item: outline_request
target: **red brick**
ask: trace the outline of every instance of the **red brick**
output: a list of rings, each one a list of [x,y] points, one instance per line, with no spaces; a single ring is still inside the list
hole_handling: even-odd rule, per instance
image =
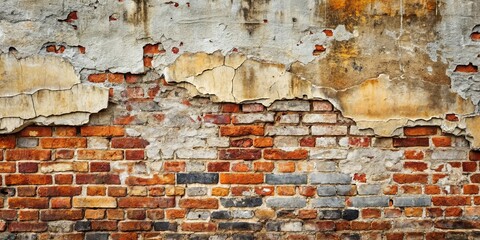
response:
[[[429,145],[429,139],[427,138],[394,138],[393,141],[393,146],[396,147],[428,147]]]
[[[351,224],[351,229],[354,230],[369,230],[371,226],[371,222],[352,221]]]
[[[106,76],[108,77],[108,81],[111,83],[115,83],[120,84],[124,82],[124,74],[120,73],[110,73]]]
[[[51,158],[51,151],[49,150],[26,149],[25,149],[11,149],[6,151],[6,159],[7,161],[28,160],[42,160],[40,161],[46,160],[50,160]]]
[[[240,111],[240,105],[236,104],[226,103],[221,105],[221,112],[228,113],[236,113]]]
[[[127,211],[127,217],[128,219],[137,220],[144,220],[146,217],[146,211],[141,209],[130,209],[128,210]]]
[[[80,160],[122,160],[123,158],[123,151],[121,150],[97,150],[83,149],[81,150],[77,150],[77,158]]]
[[[410,170],[414,172],[421,172],[426,170],[427,168],[428,170],[428,164],[424,162],[404,162],[404,168]]]
[[[151,197],[124,197],[122,198],[118,198],[118,207],[123,208],[171,208],[175,206],[175,199],[173,198]]]
[[[55,129],[55,133],[57,136],[68,137],[73,137],[77,135],[77,128],[75,127],[56,127]]]
[[[88,81],[90,82],[97,83],[101,83],[106,81],[108,77],[107,78],[107,74],[103,73],[98,73],[100,74],[90,74],[88,77]]]
[[[110,163],[106,162],[91,162],[90,165],[90,172],[109,172],[110,170]]]
[[[333,106],[330,102],[326,101],[313,101],[313,111],[331,111],[333,110]]]
[[[455,122],[459,121],[459,119],[457,115],[455,114],[446,114],[445,119],[449,121]]]
[[[222,124],[229,124],[231,121],[230,115],[226,114],[205,114],[203,118],[203,120],[205,123]]]
[[[64,209],[62,210],[42,210],[40,213],[40,219],[43,221],[47,221],[66,220],[78,220],[83,219],[83,212],[81,209],[77,209],[69,210]]]
[[[148,221],[121,221],[120,223],[119,221],[118,227],[120,231],[147,231],[151,230],[152,226],[152,222]]]
[[[18,208],[22,209],[26,208],[41,209],[45,209],[49,207],[48,198],[41,198],[21,197],[13,197],[8,199],[8,204],[9,208]]]
[[[421,186],[409,185],[403,185],[405,186],[401,186],[401,190],[402,189],[404,194],[421,194],[422,192],[422,188]]]
[[[252,189],[251,187],[245,186],[233,186],[235,187],[231,187],[231,194],[234,196],[243,196],[247,193],[250,193]]]
[[[16,165],[15,163],[7,162],[0,162],[0,173],[14,173],[16,170]]]
[[[139,81],[141,77],[141,75],[139,75],[127,73],[126,75],[125,73],[125,80],[126,82],[131,84],[139,82]]]
[[[415,127],[405,127],[404,130],[404,135],[407,136],[423,136],[436,135],[437,133],[437,127],[433,126],[419,126]]]
[[[146,211],[147,215],[148,218],[152,220],[160,220],[164,218],[165,217],[164,210],[159,210],[155,209],[153,210],[148,210]]]
[[[433,195],[436,194],[440,194],[441,192],[441,188],[439,186],[435,185],[429,185],[425,186],[425,194]]]
[[[269,137],[259,137],[254,139],[254,144],[253,142],[254,147],[262,148],[267,147],[272,147],[273,145],[273,138]]]
[[[215,232],[217,229],[217,225],[214,223],[203,223],[199,222],[187,223],[185,222],[181,224],[182,231],[193,232]]]
[[[227,149],[225,150],[220,150],[219,153],[219,159],[226,160],[256,160],[261,158],[261,150],[257,149]]]
[[[229,136],[234,137],[252,135],[257,135],[261,136],[264,135],[264,127],[262,126],[253,126],[250,125],[246,126],[221,126],[220,128],[220,132],[221,136]]]
[[[475,162],[462,162],[462,170],[465,172],[476,172],[477,170],[477,163]]]
[[[48,227],[47,223],[43,222],[11,222],[8,227],[8,230],[11,232],[43,232],[47,230],[49,228]]]
[[[230,163],[228,162],[209,162],[207,166],[208,172],[228,172],[230,168]]]
[[[315,196],[316,191],[316,187],[314,186],[301,186],[300,188],[299,186],[299,191],[300,195],[308,197],[312,197]]]
[[[364,173],[355,173],[353,179],[354,180],[358,182],[366,183],[367,179],[366,174]]]
[[[217,209],[218,207],[218,199],[214,198],[200,198],[202,199],[194,198],[184,198],[179,200],[179,207],[189,209]]]
[[[299,149],[292,151],[286,151],[279,149],[265,149],[264,152],[264,157],[265,159],[274,160],[300,160],[307,159],[308,157],[308,151],[304,149]]]
[[[144,150],[140,150],[134,149],[136,150],[125,150],[125,159],[128,160],[144,160],[145,158],[145,152]]]
[[[480,183],[480,174],[475,174],[471,175],[470,179],[472,183]]]
[[[80,132],[82,136],[92,136],[111,137],[115,137],[124,136],[125,132],[124,128],[120,126],[85,126],[81,127]]]
[[[432,138],[432,142],[435,147],[450,147],[452,145],[452,141],[450,137],[442,136],[440,137],[434,137]]]
[[[107,212],[107,218],[111,220],[123,220],[124,218],[124,211],[119,209],[108,209]],[[116,222],[115,225],[116,227]]]
[[[373,221],[371,224],[371,228],[369,229],[374,230],[387,230],[391,228],[392,227],[390,222],[384,221]]]
[[[282,196],[292,196],[296,194],[296,187],[294,186],[278,186],[277,188],[276,186],[276,191],[277,195]]]
[[[233,147],[245,148],[250,147],[253,145],[253,140],[249,138],[244,138],[242,139],[230,140],[230,146]]]
[[[409,183],[421,183],[426,184],[428,181],[428,175],[426,174],[394,174],[393,176],[393,180],[398,183],[402,184]]]
[[[76,196],[81,194],[82,192],[82,187],[78,186],[41,186],[39,187],[38,188],[38,195],[42,197],[49,197],[68,196]]]
[[[73,181],[73,175],[71,174],[56,174],[55,177],[55,184],[71,184]]]
[[[126,187],[109,187],[108,190],[108,196],[117,197],[122,197],[126,196],[127,192],[127,191]]]
[[[120,180],[119,175],[111,174],[76,174],[76,183],[79,184],[120,184]]]
[[[60,149],[55,151],[55,159],[72,159],[74,157],[75,151],[75,150],[64,149]]]
[[[256,162],[258,161],[254,162],[254,171],[257,172],[269,172],[273,171],[274,167],[274,163],[270,162]]]
[[[0,209],[0,219],[3,220],[14,220],[16,218],[17,214],[16,210],[5,209],[3,210]]]
[[[17,196],[22,197],[32,197],[36,195],[36,189],[38,189],[34,186],[18,186],[17,189]]]
[[[303,219],[316,219],[317,215],[317,210],[300,210],[299,209],[298,218]]]
[[[469,154],[469,160],[476,161],[480,161],[480,151],[477,151],[471,150]]]
[[[5,176],[5,184],[8,185],[43,185],[52,184],[52,176],[50,175],[30,174],[11,174],[13,175],[9,175]]]
[[[375,218],[379,218],[381,217],[381,213],[380,209],[372,209],[368,208],[366,209],[362,209],[361,212],[362,218],[365,219]]]
[[[159,48],[159,44],[146,44],[143,48],[143,54],[146,55],[152,55],[161,53],[160,49]]]
[[[87,139],[85,138],[41,138],[40,141],[40,145],[41,147],[46,149],[61,148],[86,148],[87,146]]]
[[[274,187],[272,186],[262,186],[260,187],[255,187],[255,192],[257,195],[264,196],[272,196],[274,193]]]
[[[453,207],[451,208],[446,208],[445,211],[445,217],[460,217],[462,215],[463,211],[461,208]]]
[[[463,188],[463,193],[466,194],[478,194],[479,192],[479,186],[477,185],[464,185]]]
[[[136,119],[136,117],[135,116],[127,115],[125,116],[117,116],[114,120],[114,124],[119,125],[128,125],[133,123]]]
[[[420,150],[405,150],[404,155],[405,155],[405,159],[414,160],[420,160],[424,159],[424,152]]]
[[[36,221],[39,219],[38,214],[39,216],[39,211],[37,210],[19,210],[18,215],[18,220],[23,221]]]
[[[30,162],[19,162],[18,165],[18,169],[20,173],[36,173],[38,170],[38,163]]]
[[[143,59],[144,66],[148,68],[151,68],[153,65],[152,60],[153,62],[153,57],[146,57],[146,55]]]
[[[474,65],[471,63],[467,64],[469,65],[457,65],[454,71],[455,72],[470,73],[474,73],[478,72],[478,66]]]
[[[284,173],[290,173],[295,171],[295,163],[293,162],[282,162],[277,165],[277,167],[278,171]]]
[[[367,137],[349,137],[349,146],[354,147],[369,147],[371,142],[371,139]]]
[[[446,240],[445,237],[445,233],[441,232],[428,232],[430,233],[426,233],[425,239],[428,240]]]
[[[186,163],[182,161],[165,161],[163,166],[164,170],[164,171],[169,172],[181,172],[185,171],[186,165]]]
[[[265,110],[265,107],[261,104],[253,103],[255,104],[246,104],[242,105],[242,110],[245,112],[261,112]]]
[[[264,175],[260,173],[220,173],[220,183],[225,184],[256,184],[263,183],[264,181]]]
[[[50,204],[52,209],[68,209],[72,207],[71,202],[71,198],[67,197],[53,197],[55,198],[51,198]]]
[[[100,221],[91,221],[91,227],[93,231],[113,231],[117,230],[117,222],[115,221],[102,220]]]
[[[442,208],[426,208],[427,217],[431,217],[435,218],[444,216],[443,215],[443,211]]]
[[[434,206],[455,206],[470,205],[470,197],[462,196],[436,196],[432,197],[432,202]]]
[[[0,148],[15,148],[16,144],[16,140],[15,136],[1,136],[0,139]]]
[[[87,189],[87,196],[105,196],[106,194],[106,187],[102,186],[88,186]]]
[[[145,140],[140,138],[114,138],[111,140],[111,144],[112,148],[144,148],[149,144],[148,141]]]
[[[185,218],[186,214],[186,210],[184,209],[168,209],[166,210],[165,211],[165,215],[167,219],[181,219]]]
[[[314,137],[305,137],[300,139],[300,146],[305,147],[315,147],[316,143],[316,138]]]
[[[49,127],[45,127],[31,126],[25,128],[17,134],[20,136],[25,137],[48,137],[52,136],[52,129]]]
[[[335,222],[333,221],[319,221],[315,224],[317,225],[317,230],[320,231],[328,231],[335,230]]]
[[[126,97],[132,99],[139,98],[143,98],[145,96],[144,91],[145,90],[141,87],[127,87],[126,92],[125,90],[126,96]]]
[[[158,185],[171,184],[175,184],[175,174],[171,173],[166,173],[164,174],[159,174],[155,175],[154,174],[152,178],[146,178],[131,176],[127,177],[126,181],[124,182],[128,185]]]

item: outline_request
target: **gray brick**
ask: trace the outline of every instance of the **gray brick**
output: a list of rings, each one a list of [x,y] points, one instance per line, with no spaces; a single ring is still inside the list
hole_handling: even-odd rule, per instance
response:
[[[188,184],[195,183],[210,184],[214,184],[218,183],[219,176],[218,173],[177,173],[177,177],[176,180],[178,184]]]
[[[215,149],[210,149],[204,148],[206,149],[201,148],[203,149],[177,149],[176,154],[177,158],[184,159],[216,159],[217,157],[217,150]]]
[[[277,101],[272,104],[268,109],[270,111],[310,111],[310,104],[308,101],[296,100],[290,100],[288,101]]]
[[[89,221],[76,221],[74,227],[76,231],[78,231],[82,232],[86,231],[90,231],[91,229],[91,222]]]
[[[203,196],[207,195],[208,191],[209,190],[205,187],[188,187],[186,190],[188,196]]]
[[[318,171],[327,172],[331,172],[336,170],[336,163],[332,161],[317,161],[316,164],[316,168]]]
[[[253,211],[249,210],[236,210],[232,211],[233,218],[248,219],[253,218],[254,214]]]
[[[360,207],[358,208],[365,207],[388,207],[390,198],[385,196],[374,196],[370,197],[354,197],[350,198],[351,204],[352,202],[352,207]]]
[[[154,222],[153,225],[154,230],[157,231],[176,231],[177,229],[177,223],[173,222]]]
[[[86,233],[85,238],[85,240],[107,240],[109,239],[109,235],[108,233],[104,233],[88,232],[90,233]]]
[[[190,211],[187,215],[187,219],[192,220],[205,220],[209,218],[210,217],[210,213],[207,211]]]
[[[280,227],[280,231],[285,232],[297,232],[302,231],[303,225],[303,223],[301,222],[283,222]]]
[[[189,172],[205,172],[205,164],[203,162],[195,161],[187,161],[186,164],[186,171]]]
[[[320,196],[331,196],[336,195],[336,188],[333,186],[318,186],[317,189],[317,194]]]
[[[315,150],[311,150],[310,153],[310,158],[313,159],[323,159],[327,160],[330,159],[334,160],[337,159],[344,159],[346,158],[348,154],[348,150],[342,149],[317,149]]]
[[[337,146],[337,141],[336,137],[317,137],[316,140],[316,147],[333,147]]]
[[[354,186],[350,185],[336,185],[335,187],[337,194],[338,195],[342,196],[355,195]]]
[[[399,207],[413,207],[430,206],[431,204],[431,198],[430,196],[420,195],[416,195],[418,196],[399,197],[395,197],[394,200],[394,206]]]
[[[333,113],[334,114],[305,114],[302,119],[302,122],[307,123],[336,123],[337,119],[337,115]]]
[[[282,136],[278,136],[274,138],[274,145],[277,147],[285,148],[288,147],[299,147],[299,137]]]
[[[229,138],[227,137],[209,137],[211,138],[207,138],[207,145],[211,147],[229,147]]]
[[[234,114],[233,117],[233,121],[234,123],[247,124],[259,122],[274,122],[274,113],[252,113],[250,114]]]
[[[38,146],[38,139],[36,138],[17,138],[17,147],[22,148],[32,148]]]
[[[463,150],[434,150],[432,153],[431,158],[434,160],[466,160],[467,158],[467,151]]]
[[[296,136],[309,135],[309,129],[308,127],[294,126],[267,126],[265,132],[266,130],[266,135],[271,136],[283,135],[286,136]]]
[[[299,123],[300,119],[299,114],[285,114],[280,116],[280,120],[277,122],[284,124],[290,124]]]
[[[305,174],[267,174],[266,177],[266,183],[269,184],[306,184],[307,182],[307,175]]]
[[[318,219],[334,220],[339,219],[342,217],[342,211],[340,210],[320,210],[318,214]]]
[[[232,219],[232,216],[230,212],[228,211],[214,211],[213,213],[212,211],[211,218],[214,219]]]
[[[340,173],[313,173],[311,174],[310,175],[310,182],[313,184],[350,184],[351,182],[351,178],[349,175]]]
[[[312,135],[325,136],[340,136],[347,135],[348,130],[347,126],[335,125],[330,125],[328,126],[312,126],[311,131],[312,129]]]
[[[262,229],[262,227],[263,227],[261,223],[239,222],[220,222],[218,225],[218,229],[220,230],[224,230],[243,231],[258,231]]]
[[[262,205],[263,203],[262,198],[221,198],[220,201],[223,207],[257,207]]]
[[[341,197],[323,197],[321,198],[316,198],[311,200],[312,207],[319,208],[341,208],[345,207],[345,198]]]
[[[359,195],[374,195],[378,194],[381,190],[381,185],[375,184],[362,184],[357,186],[357,190]]]
[[[276,208],[302,208],[306,206],[306,201],[304,198],[294,197],[289,198],[285,197],[284,198],[280,197],[276,198],[267,198],[266,203],[267,207]]]

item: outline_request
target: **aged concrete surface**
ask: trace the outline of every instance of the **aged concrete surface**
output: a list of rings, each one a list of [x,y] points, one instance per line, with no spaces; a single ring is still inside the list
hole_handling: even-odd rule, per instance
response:
[[[137,74],[149,71],[165,75],[167,81],[178,83],[193,95],[210,96],[215,102],[259,102],[269,106],[276,99],[317,98],[329,99],[346,116],[358,122],[361,129],[371,128],[379,135],[393,135],[404,125],[422,122],[428,125],[448,114],[457,114],[463,123],[464,116],[476,115],[475,109],[480,100],[478,92],[478,31],[480,3],[474,0],[416,0],[408,1],[352,0],[250,1],[246,0],[218,1],[203,0],[191,2],[185,0],[167,2],[142,0],[108,1],[87,0],[82,2],[67,0],[60,4],[53,0],[34,1],[30,0],[14,1],[5,1],[0,10],[0,51],[35,60],[40,55],[58,55],[72,63],[76,72],[84,78],[94,72],[129,73]],[[32,91],[43,87],[18,84],[14,89],[5,84],[5,91],[12,95],[17,91]],[[465,131],[466,124],[451,126],[441,123],[447,132],[472,135],[472,131]],[[154,45],[158,47],[153,54],[145,47]],[[65,69],[66,79],[73,79],[72,73]],[[16,74],[23,77],[24,71],[16,69]]]
[[[72,66],[62,58],[50,56],[37,56],[18,60],[14,55],[10,54],[0,55],[0,107],[0,133],[6,133],[18,130],[24,126],[34,123],[41,125],[57,124],[78,125],[88,122],[90,113],[95,113],[107,107],[108,97],[108,89],[92,86],[82,85]]]

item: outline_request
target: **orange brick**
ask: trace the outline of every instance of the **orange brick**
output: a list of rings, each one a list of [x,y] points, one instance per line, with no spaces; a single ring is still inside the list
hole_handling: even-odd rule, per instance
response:
[[[365,209],[362,209],[361,214],[363,219],[378,218],[382,217],[381,216],[381,212],[380,209],[374,209],[369,208]]]
[[[78,150],[77,151],[77,158],[80,160],[122,160],[123,158],[123,150],[98,150],[84,149],[80,149]]]
[[[423,208],[414,208],[406,207],[404,213],[405,211],[405,216],[408,217],[422,217],[423,213]]]
[[[54,148],[86,148],[87,146],[87,139],[85,138],[41,138],[40,141],[40,146],[43,148],[49,149]]]
[[[299,210],[298,217],[298,218],[303,219],[315,219],[317,216],[317,211],[315,210]]]
[[[5,184],[8,185],[41,185],[52,184],[52,176],[50,175],[30,174],[13,174],[5,176]]]
[[[80,130],[80,134],[83,136],[94,136],[111,137],[115,137],[124,136],[125,132],[124,128],[119,126],[82,126]]]
[[[286,173],[294,172],[295,170],[295,163],[293,162],[282,162],[277,164],[278,170],[280,172],[285,172],[283,173],[288,172]]]
[[[227,196],[229,194],[229,190],[228,188],[216,187],[217,188],[212,188],[212,196]]]
[[[217,225],[214,223],[202,223],[200,222],[188,223],[185,222],[181,224],[181,227],[183,231],[192,232],[215,232],[217,229]]]
[[[247,125],[243,126],[221,126],[220,128],[220,132],[221,136],[229,136],[234,137],[238,136],[257,135],[264,135],[264,127],[262,126]]]
[[[463,188],[463,193],[466,194],[478,194],[479,192],[479,186],[477,185],[464,185]]]
[[[96,220],[103,219],[105,216],[105,210],[103,209],[86,209],[85,212],[85,218],[88,219]]]
[[[262,148],[267,147],[272,147],[273,145],[273,138],[269,137],[259,137],[254,139],[254,144],[253,142],[254,147]]]
[[[277,194],[281,196],[291,196],[295,195],[296,191],[296,190],[295,186],[278,186],[276,189]]]
[[[18,215],[18,220],[21,221],[35,221],[39,219],[39,211],[37,210],[19,210]]]
[[[238,163],[236,163],[232,165],[232,171],[237,172],[246,172],[250,171],[250,165],[242,162]]]
[[[56,209],[67,209],[72,207],[71,202],[71,198],[67,197],[54,197],[56,198],[51,198],[51,208]]]
[[[57,136],[66,137],[72,137],[77,135],[77,128],[75,127],[55,127],[55,133]]]
[[[274,167],[274,163],[270,162],[254,162],[254,171],[259,172],[269,172],[273,171]]]
[[[402,184],[409,183],[423,183],[423,184],[427,183],[428,179],[428,175],[426,174],[394,174],[393,176],[393,180],[398,183]]]
[[[440,136],[442,137],[433,137],[432,140],[434,146],[437,147],[450,147],[452,145],[452,141],[450,137]]]
[[[406,127],[404,128],[404,132],[405,136],[421,136],[436,135],[437,133],[437,127],[433,126],[419,126],[415,127]]]
[[[38,160],[43,161],[52,159],[51,158],[51,151],[49,150],[25,149],[8,149],[10,150],[6,150],[6,157],[5,157],[7,161],[28,160]]]
[[[13,136],[0,136],[0,148],[15,148],[16,144],[16,140],[15,136],[11,135]]]
[[[87,195],[90,196],[105,196],[106,194],[106,187],[102,186],[88,186],[87,189]]]
[[[185,171],[186,163],[182,161],[168,161],[164,162],[164,171],[169,172],[181,172]]]
[[[300,160],[307,159],[308,157],[308,151],[304,149],[299,149],[292,151],[286,151],[279,149],[265,149],[264,152],[264,157],[265,159],[274,160]]]
[[[25,137],[48,137],[52,136],[52,129],[49,127],[30,126],[25,128],[17,134],[20,136]]]
[[[263,183],[264,181],[264,175],[260,173],[220,173],[220,183],[225,184],[256,184]]]
[[[404,194],[421,194],[422,192],[422,188],[421,186],[405,185],[400,187],[402,188],[400,189],[402,189]]]
[[[299,189],[299,191],[300,195],[308,197],[313,197],[316,193],[316,187],[314,186],[301,186]]]
[[[457,65],[454,71],[455,72],[471,73],[475,73],[478,72],[478,66],[474,65],[471,63],[467,64],[469,65]]]
[[[461,208],[455,207],[449,207],[451,208],[446,208],[445,211],[445,217],[460,217],[462,215],[463,211]]]
[[[158,185],[171,184],[175,184],[175,174],[171,173],[167,173],[163,174],[156,174],[151,177],[153,178],[147,178],[131,176],[127,177],[126,181],[124,182],[128,185],[140,185],[138,186],[145,185]]]
[[[166,209],[165,211],[165,215],[167,219],[181,219],[185,218],[186,214],[186,210],[184,209]]]
[[[95,83],[101,83],[106,81],[108,77],[107,78],[107,74],[103,73],[99,73],[101,74],[92,74],[88,76],[88,81]]]
[[[404,162],[404,168],[410,170],[414,172],[420,172],[424,171],[429,168],[428,167],[427,163],[423,162]]]
[[[420,160],[424,159],[424,152],[420,150],[405,150],[404,155],[405,155],[405,159],[414,160]]]
[[[436,194],[440,194],[441,192],[441,188],[439,186],[435,185],[429,185],[425,186],[425,194],[433,195]]]
[[[184,198],[179,200],[179,205],[181,208],[192,209],[217,209],[218,207],[218,199],[214,198],[203,198],[199,199],[195,198]]]
[[[245,194],[249,194],[251,192],[252,188],[247,186],[233,186],[235,187],[231,187],[231,194],[234,196],[244,196]]]
[[[462,196],[436,196],[432,197],[432,202],[434,206],[455,206],[470,205],[470,197]]]

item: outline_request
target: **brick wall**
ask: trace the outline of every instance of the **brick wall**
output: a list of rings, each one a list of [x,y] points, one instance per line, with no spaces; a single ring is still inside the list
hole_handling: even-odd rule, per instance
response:
[[[471,151],[464,138],[443,134],[437,126],[405,127],[402,136],[391,138],[380,138],[357,129],[354,122],[345,118],[326,101],[278,101],[268,108],[258,104],[216,104],[201,98],[187,99],[180,90],[157,81],[139,83],[137,76],[110,75],[105,79],[89,78],[94,82],[112,81],[111,101],[115,103],[106,111],[93,117],[88,125],[78,127],[56,126],[51,127],[31,126],[15,134],[0,136],[0,155],[1,189],[0,229],[4,238],[17,236],[22,239],[36,235],[37,239],[149,239],[168,238],[223,239],[230,237],[237,239],[263,238],[268,239],[456,239],[479,238],[480,197],[479,192],[480,175],[477,162],[480,158],[480,152]],[[449,116],[450,121],[456,121],[455,116]]]

